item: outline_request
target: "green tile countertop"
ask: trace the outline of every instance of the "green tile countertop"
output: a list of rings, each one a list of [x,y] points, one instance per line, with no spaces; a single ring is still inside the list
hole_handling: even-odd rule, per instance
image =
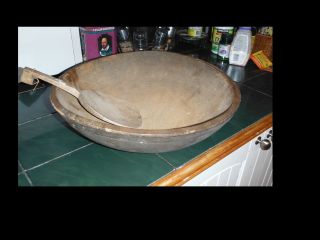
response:
[[[186,163],[205,151],[223,141],[272,112],[272,73],[259,71],[250,61],[246,67],[239,70],[246,72],[244,77],[239,81],[228,74],[227,69],[224,69],[228,75],[236,81],[241,90],[241,103],[239,108],[232,119],[217,132],[202,142],[178,151],[155,154],[133,153],[116,150],[95,143],[74,131],[59,115],[52,107],[49,98],[51,86],[42,86],[35,90],[27,90],[18,94],[18,186],[147,186]]]

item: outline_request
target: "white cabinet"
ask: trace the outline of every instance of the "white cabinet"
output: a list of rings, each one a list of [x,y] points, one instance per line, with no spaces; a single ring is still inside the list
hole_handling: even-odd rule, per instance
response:
[[[249,144],[246,144],[241,147],[227,156],[192,179],[184,184],[184,186],[232,186],[236,185],[239,173],[243,162],[246,158],[249,148]]]
[[[253,139],[224,158],[195,177],[184,184],[183,186],[271,186],[273,182],[272,179],[272,143],[271,138],[267,136],[272,128],[271,128]],[[271,147],[267,150],[262,150],[259,143],[255,144],[259,136],[263,139],[268,139],[271,143]]]
[[[18,67],[27,67],[34,68],[50,75],[55,75],[70,67],[83,61],[82,57],[79,31],[79,27],[18,27]]]
[[[272,158],[272,151],[273,147],[271,142],[271,147],[267,150],[261,150],[260,144],[256,144],[257,137],[248,143],[250,143],[249,153],[246,159],[243,163],[239,176],[239,184],[242,186],[272,186],[273,181],[272,176],[273,171]],[[270,137],[268,135],[272,128],[270,128],[262,134],[258,136],[260,136],[262,140],[267,139],[272,142]]]

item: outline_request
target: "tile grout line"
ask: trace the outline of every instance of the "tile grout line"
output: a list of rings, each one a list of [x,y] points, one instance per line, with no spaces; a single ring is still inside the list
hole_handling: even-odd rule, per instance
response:
[[[258,73],[257,75],[252,76],[248,78],[244,81],[235,81],[229,76],[234,82],[240,84],[244,84],[248,81],[253,79],[253,78],[261,76],[265,74],[265,72],[260,72],[262,73]]]
[[[18,95],[20,95],[20,94],[32,91],[37,91],[35,90],[41,89],[45,87],[46,87],[48,86],[43,86],[38,88],[37,88],[33,90],[33,89],[28,90],[20,92],[18,92]]]
[[[245,86],[245,87],[250,89],[251,90],[258,92],[271,98],[274,98],[272,96],[266,93],[260,91],[249,86],[244,83],[241,85]]]
[[[23,171],[27,172],[35,169],[41,166],[53,161],[65,156],[77,151],[88,146],[92,145],[93,143],[94,142],[90,143],[79,148],[73,150],[64,154],[49,160],[40,164],[25,170]]]
[[[27,180],[30,185],[33,186],[33,184],[31,180],[27,174],[25,170],[19,160],[18,163],[22,171],[21,170],[20,174],[18,173],[18,177],[21,173],[22,175],[23,174]]]
[[[173,170],[176,170],[176,167],[173,165],[167,160],[163,157],[157,153],[154,155],[156,155],[163,160],[168,164],[173,167]]]
[[[175,169],[172,170],[166,174],[155,180],[147,185],[147,186],[151,186],[154,182],[156,182],[160,179],[167,176],[168,175],[177,170]]]
[[[153,183],[166,176],[177,170],[181,168],[186,164],[191,161],[195,159],[197,156],[194,157],[188,161],[177,167],[173,167],[175,166],[173,165],[167,160],[157,153],[156,154],[157,156],[165,161],[174,168],[173,170],[166,174],[162,176],[158,179],[157,179],[149,184],[147,185],[149,186],[153,184]],[[201,154],[203,154],[208,151],[212,148],[216,146],[212,146],[212,147],[208,149],[204,152]]]
[[[52,115],[58,112],[56,112],[55,110],[55,112],[41,116],[30,120],[19,124],[18,122],[18,126],[21,126],[34,121],[47,117]]]
[[[261,75],[265,75],[268,73],[264,72],[260,72],[262,73],[258,73],[258,74],[248,78],[248,80],[247,78],[245,82],[244,80],[244,83],[248,81],[249,80],[254,79],[252,78],[263,76]]]

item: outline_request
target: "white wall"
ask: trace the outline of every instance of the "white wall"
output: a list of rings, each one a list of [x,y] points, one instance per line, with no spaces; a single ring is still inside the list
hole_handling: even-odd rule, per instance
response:
[[[55,75],[72,66],[83,61],[82,58],[79,31],[79,27],[18,27],[18,67],[27,67],[34,68],[50,75]]]

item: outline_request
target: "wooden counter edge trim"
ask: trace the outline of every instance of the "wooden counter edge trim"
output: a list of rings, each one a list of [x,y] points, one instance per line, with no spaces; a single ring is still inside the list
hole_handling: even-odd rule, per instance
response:
[[[219,144],[205,152],[179,168],[149,185],[150,186],[180,186],[211,166],[231,153],[269,128],[272,127],[272,113],[271,113],[244,129],[234,135],[225,141]]]

